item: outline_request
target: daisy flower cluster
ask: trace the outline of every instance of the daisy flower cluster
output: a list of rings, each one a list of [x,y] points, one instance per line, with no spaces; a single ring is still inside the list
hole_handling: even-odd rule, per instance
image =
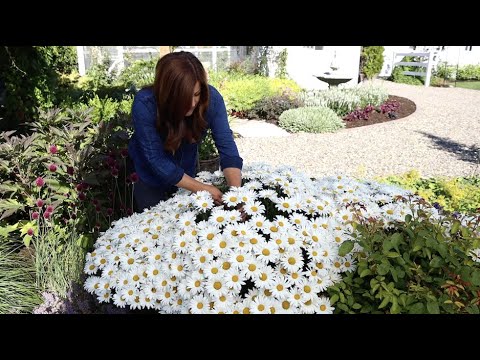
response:
[[[363,216],[383,219],[386,227],[393,221],[401,221],[413,210],[406,204],[394,200],[400,196],[414,196],[410,193],[395,186],[363,182],[338,176],[319,179],[312,179],[288,166],[275,168],[259,163],[243,167],[242,174],[245,184],[241,187],[230,187],[223,195],[224,206],[215,206],[209,192],[192,193],[181,189],[171,198],[144,211],[119,220],[98,238],[93,251],[87,254],[84,271],[89,275],[84,285],[85,289],[96,296],[99,302],[113,302],[116,306],[134,309],[155,309],[162,313],[241,313],[245,314],[310,313],[328,314],[334,311],[325,290],[342,279],[342,273],[355,270],[355,254],[362,250],[357,243],[351,252],[343,256],[338,252],[342,243],[353,238],[354,212]],[[222,171],[198,173],[199,180],[221,186],[225,181]],[[246,220],[242,220],[240,208],[246,213]],[[434,209],[431,216],[439,216]]]

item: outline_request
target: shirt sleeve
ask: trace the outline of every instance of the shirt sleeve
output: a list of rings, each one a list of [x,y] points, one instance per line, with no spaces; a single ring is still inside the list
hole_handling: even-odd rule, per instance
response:
[[[159,183],[169,185],[175,185],[183,178],[184,171],[175,161],[172,154],[167,153],[164,149],[162,140],[156,128],[156,116],[154,104],[147,104],[145,99],[139,97],[135,97],[132,107],[132,119],[134,131],[141,157],[146,162],[140,166],[148,167]]]
[[[220,158],[220,165],[221,169],[232,167],[242,169],[243,165],[243,160],[239,155],[238,149],[234,140],[233,133],[229,126],[227,113],[225,104],[222,95],[212,86],[210,87],[211,107],[207,113],[207,121],[209,122],[215,144],[219,152]]]

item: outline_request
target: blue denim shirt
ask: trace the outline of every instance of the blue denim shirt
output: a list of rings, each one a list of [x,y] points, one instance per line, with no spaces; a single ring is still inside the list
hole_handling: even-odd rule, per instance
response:
[[[190,176],[195,177],[198,143],[189,144],[183,140],[175,155],[164,150],[164,143],[156,127],[156,101],[152,89],[142,89],[135,96],[132,107],[132,117],[134,133],[129,142],[128,150],[136,172],[141,180],[148,185],[158,187],[168,191],[174,190],[175,186],[182,178],[185,172]],[[232,167],[242,169],[243,160],[240,156],[233,137],[233,133],[229,126],[225,104],[222,96],[213,86],[209,85],[210,98],[205,118],[212,133],[216,146],[219,152],[221,169]],[[207,135],[205,130],[203,136]]]

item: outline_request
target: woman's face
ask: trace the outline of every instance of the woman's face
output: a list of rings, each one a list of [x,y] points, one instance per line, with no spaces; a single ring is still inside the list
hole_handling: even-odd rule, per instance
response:
[[[197,81],[194,87],[194,90],[192,94],[192,102],[190,110],[184,115],[186,116],[191,116],[200,99],[201,90],[200,83]]]

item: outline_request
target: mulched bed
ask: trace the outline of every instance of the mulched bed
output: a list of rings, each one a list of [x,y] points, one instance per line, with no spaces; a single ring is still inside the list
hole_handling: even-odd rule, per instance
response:
[[[399,107],[396,113],[396,119],[390,119],[387,114],[383,114],[380,112],[374,111],[369,114],[369,120],[361,120],[345,121],[346,128],[351,128],[370,125],[378,123],[389,122],[397,120],[405,117],[410,115],[416,111],[416,104],[412,101],[406,98],[392,95],[390,95],[387,101],[391,101],[395,100],[399,103]]]

